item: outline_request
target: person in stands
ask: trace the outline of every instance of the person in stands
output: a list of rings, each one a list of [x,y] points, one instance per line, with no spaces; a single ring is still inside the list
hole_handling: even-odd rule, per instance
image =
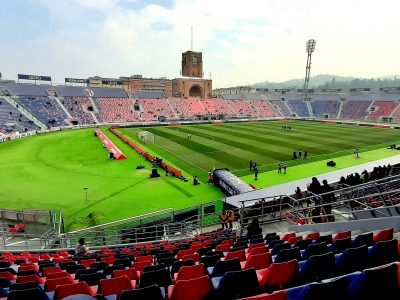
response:
[[[208,173],[208,184],[213,184],[213,172],[212,174],[211,169]]]
[[[228,220],[229,228],[232,229],[233,227],[233,222],[235,219],[235,215],[233,211],[234,210],[228,210],[227,214],[228,216]]]
[[[223,229],[228,228],[228,216],[226,212],[227,211],[222,211],[224,212],[221,212],[220,216],[220,220],[222,228]]]
[[[253,217],[252,222],[247,228],[247,238],[250,239],[255,235],[262,234],[262,230],[259,224],[259,220],[256,218],[254,218]]]
[[[78,243],[75,247],[75,255],[80,256],[84,256],[92,254],[92,252],[90,252],[88,247],[87,247],[85,243],[85,239],[84,238],[80,238],[78,241]]]

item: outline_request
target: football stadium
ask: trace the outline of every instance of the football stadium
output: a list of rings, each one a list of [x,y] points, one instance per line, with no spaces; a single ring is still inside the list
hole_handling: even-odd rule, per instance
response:
[[[11,65],[22,72],[0,73],[0,298],[5,300],[400,299],[400,84],[397,79],[355,79],[336,83],[335,78],[321,85],[310,75],[314,52],[319,52],[316,39],[306,39],[306,74],[299,83],[232,86],[225,81],[224,87],[212,88],[224,79],[204,75],[209,57],[218,49],[193,50],[193,27],[191,27],[191,49],[171,57],[153,44],[151,50],[180,67],[180,76],[163,77],[163,69],[145,61],[160,74],[104,77],[96,75],[85,76],[83,71],[49,64],[26,66],[10,55]],[[179,1],[170,6],[151,1],[143,8],[136,2],[104,1],[93,6],[90,1],[80,8],[86,11],[114,12],[114,5],[121,9],[142,12],[147,7],[179,11]],[[104,69],[113,74],[120,69],[106,62]],[[22,54],[34,62],[42,60],[26,52]],[[165,23],[151,28],[155,35],[157,30],[165,30]],[[282,72],[289,79],[298,74]],[[98,74],[91,66],[87,74]],[[274,9],[274,5],[265,3],[265,8]],[[68,64],[80,63],[71,59]]]

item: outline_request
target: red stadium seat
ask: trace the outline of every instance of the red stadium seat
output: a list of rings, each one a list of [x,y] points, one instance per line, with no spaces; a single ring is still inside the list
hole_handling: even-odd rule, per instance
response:
[[[240,261],[246,261],[245,250],[237,250],[239,251],[228,252],[224,258],[224,260],[228,260],[236,258],[239,258]]]
[[[186,280],[198,278],[208,274],[207,273],[204,264],[197,264],[199,265],[189,266],[182,266],[177,273],[174,274],[174,280],[175,282],[179,280]]]
[[[386,241],[391,240],[393,239],[394,229],[392,228],[389,228],[381,230],[375,234],[373,238],[374,242],[375,243],[381,241]]]
[[[241,266],[242,270],[246,270],[250,268],[254,268],[257,270],[264,269],[262,268],[267,268],[272,262],[272,258],[271,253],[267,253],[257,254],[249,256],[246,261],[241,261]]]
[[[79,294],[86,295],[91,295],[91,296],[95,295],[95,293],[89,286],[86,282],[79,282],[73,284],[59,285],[57,286],[55,291],[53,300],[61,300],[69,296],[74,295],[81,295]]]
[[[97,293],[104,295],[102,296],[116,295],[120,295],[122,291],[127,290],[129,290],[135,288],[135,283],[130,281],[128,277],[129,276],[121,276],[123,277],[119,277],[108,279],[102,279],[100,282]]]
[[[58,273],[63,271],[60,267],[56,266],[57,267],[52,267],[44,268],[42,274],[43,272],[43,277],[47,277],[49,274],[54,273]]]
[[[46,278],[42,278],[37,275],[30,275],[26,276],[19,276],[16,278],[16,282],[18,283],[31,282],[37,282],[39,284],[44,284],[46,280],[44,279]]]
[[[332,239],[334,241],[338,239],[342,239],[346,238],[351,237],[351,231],[343,231],[345,232],[340,232],[335,234]]]
[[[11,281],[15,281],[16,279],[16,278],[12,273],[8,272],[0,272],[0,278],[5,278]]]
[[[257,276],[259,284],[262,289],[269,290],[273,290],[285,288],[289,284],[296,278],[299,271],[299,266],[297,260],[292,260],[287,262],[281,263],[272,263],[267,269],[257,270]]]
[[[132,281],[137,280],[138,282],[139,278],[138,271],[137,272],[135,268],[129,268],[131,269],[119,270],[114,270],[113,273],[113,278],[119,277],[126,276]]]
[[[54,279],[48,279],[46,280],[44,288],[46,292],[55,291],[57,286],[59,285],[72,284],[74,283],[73,279],[71,277],[67,276],[67,277],[58,278]]]
[[[213,289],[212,283],[208,276],[203,276],[195,279],[185,280],[178,280],[175,284],[168,287],[168,300],[201,300],[205,298]]]
[[[81,260],[80,262],[85,268],[89,268],[91,264],[96,262],[96,259],[88,259],[84,260]]]

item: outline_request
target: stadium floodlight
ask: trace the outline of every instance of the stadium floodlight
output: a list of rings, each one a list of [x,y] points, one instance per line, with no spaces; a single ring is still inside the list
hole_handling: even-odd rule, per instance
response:
[[[309,39],[306,44],[307,60],[306,69],[306,73],[304,87],[305,98],[304,99],[306,102],[308,99],[308,89],[310,76],[311,66],[311,57],[313,52],[315,51],[316,41],[315,39]]]

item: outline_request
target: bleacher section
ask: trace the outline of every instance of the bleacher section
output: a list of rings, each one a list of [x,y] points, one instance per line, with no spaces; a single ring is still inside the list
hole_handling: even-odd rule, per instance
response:
[[[314,117],[323,118],[325,118],[325,115],[328,114],[330,119],[331,118],[337,118],[338,113],[339,111],[340,103],[337,101],[333,101],[327,100],[329,101],[322,100],[324,101],[312,101],[311,104],[313,111]]]
[[[297,114],[297,116],[302,117],[310,117],[307,105],[303,100],[287,100],[287,103],[290,107],[293,112]]]
[[[136,299],[159,299],[182,300],[223,299],[228,300],[243,299],[389,299],[387,295],[400,295],[399,273],[400,269],[398,234],[392,227],[374,232],[355,233],[350,231],[334,232],[312,232],[301,234],[293,232],[274,232],[258,234],[247,237],[237,236],[235,232],[228,230],[208,232],[184,240],[137,244],[123,247],[110,248],[106,246],[87,255],[75,255],[73,250],[64,250],[35,253],[24,252],[18,253],[2,253],[0,260],[0,297],[5,300],[22,299],[48,300],[75,299],[117,299],[121,300]]]
[[[287,105],[286,101],[276,100],[269,100],[271,104],[274,109],[280,111],[283,115],[284,116],[288,117],[292,117],[292,115],[288,106]]]
[[[64,121],[69,118],[68,117],[60,106],[55,100],[45,96],[22,96],[15,98],[18,103],[24,107],[29,110],[45,124],[52,127],[59,126],[63,126],[68,124]]]
[[[281,115],[277,112],[271,106],[268,101],[258,100],[249,100],[249,105],[255,108],[256,114],[257,116],[262,117],[280,117]]]
[[[341,113],[341,118],[344,119],[364,119],[367,115],[368,114],[367,110],[371,103],[370,101],[345,101],[343,105]]]
[[[17,131],[22,132],[33,130],[38,130],[37,126],[32,122],[25,117],[17,110],[3,98],[0,97],[0,132],[3,133],[13,132]]]
[[[174,113],[168,103],[168,99],[137,99],[137,103],[142,107],[143,111],[140,111],[140,117],[141,121],[158,121],[158,116],[163,116],[167,118],[168,119],[175,119],[176,117]]]
[[[76,118],[79,122],[79,124],[94,124],[96,123],[92,115],[88,111],[88,107],[92,107],[92,111],[94,110],[93,107],[92,103],[90,102],[89,98],[85,97],[64,97],[61,101],[70,114],[72,116]]]
[[[385,101],[375,101],[372,105],[375,109],[375,111],[371,113],[368,117],[368,119],[375,120],[379,120],[381,116],[382,117],[384,116],[388,117],[393,111],[397,106],[398,104],[397,102]]]
[[[256,112],[251,108],[246,100],[226,100],[229,106],[240,116],[255,116],[256,114]]]
[[[138,112],[134,112],[132,100],[128,98],[93,98],[95,104],[99,111],[98,116],[99,121],[107,123],[122,122],[136,122],[140,120]]]
[[[207,114],[207,112],[201,105],[198,99],[194,99],[174,98],[169,99],[169,100],[179,117],[192,117],[196,115],[202,115]]]
[[[208,112],[208,113],[213,114],[221,114],[229,116],[234,115],[235,113],[225,100],[221,99],[202,99],[201,102]]]

